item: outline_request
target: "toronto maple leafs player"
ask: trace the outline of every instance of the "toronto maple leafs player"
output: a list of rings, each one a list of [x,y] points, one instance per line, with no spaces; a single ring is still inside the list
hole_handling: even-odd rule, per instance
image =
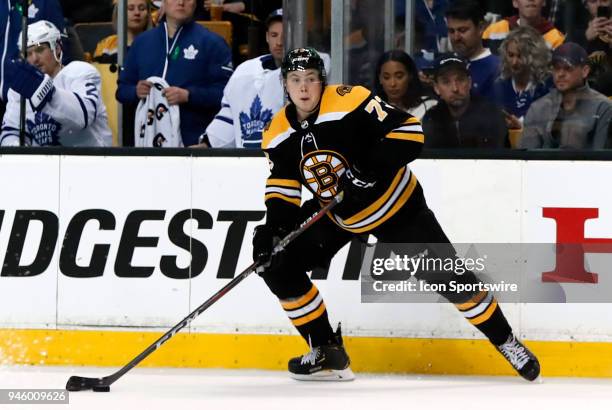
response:
[[[221,109],[207,128],[205,133],[200,137],[200,147],[225,148],[252,148],[259,149],[262,141],[262,132],[265,126],[283,106],[285,102],[280,70],[280,64],[284,55],[283,38],[283,20],[282,9],[277,9],[270,14],[266,20],[266,39],[270,53],[244,62],[237,67],[224,90]],[[326,65],[329,69],[329,57],[323,54]]]
[[[238,66],[229,80],[224,90],[220,109],[200,139],[201,147],[228,148],[260,148],[264,126],[284,104],[284,92],[281,85],[280,64],[284,55],[283,36],[282,9],[278,9],[270,14],[266,20],[266,39],[270,53],[247,61]]]
[[[0,145],[19,145],[19,132],[20,100],[21,96],[27,99],[26,110],[26,143],[35,146],[61,145],[66,146],[111,146],[112,136],[107,121],[106,110],[100,94],[101,77],[92,65],[82,62],[73,62],[65,66],[61,64],[63,51],[60,31],[50,21],[42,20],[28,26],[27,47],[27,62],[13,61],[6,65],[6,80],[9,87],[7,108],[3,121],[0,136]]]

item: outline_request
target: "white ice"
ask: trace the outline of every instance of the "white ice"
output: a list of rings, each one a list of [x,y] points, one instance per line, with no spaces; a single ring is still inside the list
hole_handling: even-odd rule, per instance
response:
[[[182,369],[159,369],[135,368],[118,380],[108,393],[84,392],[71,392],[69,405],[0,406],[19,410],[29,408],[58,409],[128,409],[132,410],[143,409],[181,410],[185,409],[226,410],[236,409],[247,410],[299,409],[318,410],[399,409],[422,410],[533,410],[612,410],[612,379],[594,379],[544,378],[541,383],[528,383],[517,377],[479,377],[358,374],[354,382],[300,382],[290,379],[285,372]],[[116,369],[112,368],[0,366],[0,388],[9,389],[63,388],[70,375],[100,377],[113,373]]]

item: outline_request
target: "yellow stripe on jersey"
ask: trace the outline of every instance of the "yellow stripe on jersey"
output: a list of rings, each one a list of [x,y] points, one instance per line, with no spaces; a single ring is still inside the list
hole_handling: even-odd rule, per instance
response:
[[[282,138],[286,132],[292,129],[286,116],[286,106],[276,114],[274,116],[270,123],[266,127],[263,132],[262,149],[266,149],[275,142],[278,138]]]
[[[266,183],[265,201],[275,198],[285,201],[298,206],[301,204],[301,184],[299,181],[291,179],[269,178]]]
[[[403,140],[417,142],[424,144],[424,136],[420,120],[415,117],[409,117],[398,127],[390,131],[385,137],[386,138]]]
[[[378,210],[389,199],[392,194],[397,188],[403,176],[406,171],[406,168],[401,168],[398,172],[392,181],[389,187],[385,193],[376,201],[368,207],[353,216],[348,218],[343,221],[346,225],[351,225],[356,223],[368,217]]]
[[[419,124],[419,126],[421,122],[418,118],[414,117],[409,117],[407,120],[402,123],[402,125],[408,125]]]
[[[301,188],[301,184],[300,182],[296,180],[286,179],[281,179],[269,178],[267,181],[267,186],[278,186],[283,187],[296,188],[300,189]]]
[[[265,195],[265,201],[267,201],[274,198],[283,200],[290,203],[294,205],[300,206],[301,204],[301,198],[290,197],[279,193],[271,193]]]
[[[407,202],[417,185],[417,180],[414,174],[411,173],[407,184],[400,184],[399,181],[404,177],[403,173],[398,172],[390,187],[381,198],[369,207],[344,221],[328,212],[328,214],[334,222],[342,228],[350,232],[357,233],[361,233],[369,231],[376,228],[397,213],[400,208]],[[367,219],[371,219],[371,222],[364,223]],[[376,216],[377,212],[381,214]],[[357,225],[359,227],[351,227]],[[346,223],[350,221],[353,223]]]
[[[359,105],[365,101],[367,97],[371,94],[369,90],[361,86],[330,85],[326,87],[321,100],[321,104],[319,112],[319,117],[329,114],[340,113],[349,113],[355,110]]]
[[[424,134],[415,133],[401,132],[392,132],[388,134],[387,133],[386,138],[404,140],[417,142],[422,143],[424,143]]]

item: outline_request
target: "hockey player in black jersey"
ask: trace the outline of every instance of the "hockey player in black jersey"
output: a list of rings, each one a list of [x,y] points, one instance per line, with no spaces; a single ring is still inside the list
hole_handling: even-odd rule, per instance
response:
[[[259,272],[271,290],[276,295],[291,321],[310,346],[310,352],[289,361],[289,371],[294,378],[304,380],[350,380],[354,378],[339,329],[335,333],[331,328],[323,298],[306,273],[314,268],[328,265],[334,254],[356,235],[371,234],[383,243],[443,244],[442,249],[431,250],[442,256],[454,255],[454,249],[427,205],[419,182],[408,166],[421,152],[425,137],[419,121],[410,115],[389,105],[361,86],[327,85],[323,61],[311,47],[291,50],[282,62],[281,71],[290,103],[276,115],[264,131],[262,147],[269,161],[270,175],[267,180],[265,198],[267,217],[265,225],[257,226],[253,240],[254,259],[262,264]],[[484,292],[443,294],[474,325],[483,332],[522,377],[528,380],[536,379],[540,371],[538,360],[514,335],[493,295]],[[345,198],[333,211],[298,238],[285,251],[270,257],[276,239],[281,237],[342,190]],[[301,204],[301,186],[311,191],[315,198]],[[469,283],[479,282],[472,272],[454,278]]]

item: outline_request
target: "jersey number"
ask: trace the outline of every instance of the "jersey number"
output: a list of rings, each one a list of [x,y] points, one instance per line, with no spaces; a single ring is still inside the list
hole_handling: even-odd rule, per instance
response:
[[[381,123],[388,115],[388,113],[383,109],[382,104],[383,104],[387,105],[377,96],[373,97],[365,107],[365,111],[369,113],[376,111],[377,117],[377,118]]]

